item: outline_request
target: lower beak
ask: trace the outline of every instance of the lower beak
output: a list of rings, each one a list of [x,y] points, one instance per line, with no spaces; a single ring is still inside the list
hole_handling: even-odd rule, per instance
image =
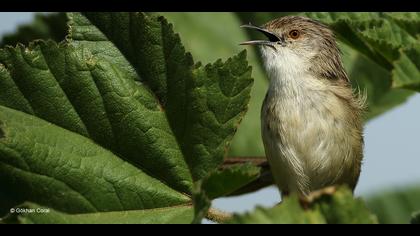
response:
[[[250,41],[246,41],[239,44],[242,45],[271,45],[274,43],[269,41],[263,40],[252,40]]]

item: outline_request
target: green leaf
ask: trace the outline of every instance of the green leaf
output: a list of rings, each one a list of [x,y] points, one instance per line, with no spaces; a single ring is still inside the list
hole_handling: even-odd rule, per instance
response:
[[[369,209],[377,215],[380,223],[385,224],[405,224],[409,223],[413,212],[420,210],[420,203],[418,200],[420,197],[420,189],[417,184],[412,186],[402,187],[396,190],[387,190],[379,192],[371,196],[366,197],[366,202]]]
[[[0,183],[3,188],[23,199],[54,207],[55,209],[71,213],[81,213],[103,211],[113,211],[146,209],[176,205],[189,203],[190,199],[156,179],[151,177],[139,169],[124,161],[105,149],[100,147],[87,138],[64,129],[28,114],[5,107],[0,105],[1,129],[5,135],[0,139]]]
[[[222,196],[226,196],[234,192],[244,186],[250,183],[258,178],[260,174],[260,168],[255,166],[251,164],[245,164],[241,165],[236,165],[225,168],[226,169],[216,171],[212,173],[208,177],[203,180],[203,185],[202,187],[210,199],[214,199]]]
[[[305,208],[302,207],[299,200],[296,195],[284,198],[284,200],[278,205],[270,209],[259,207],[253,212],[240,215],[236,215],[231,223],[261,223],[265,224],[270,223],[299,223],[297,224],[308,223],[351,224],[359,223],[360,224],[372,224],[377,223],[376,216],[370,213],[362,200],[353,197],[350,189],[344,186],[339,188],[335,193],[322,193],[309,203],[305,202]]]
[[[395,62],[395,67],[393,71],[393,77],[395,78],[393,86],[397,88],[402,88],[411,89],[416,91],[420,91],[420,44],[413,47],[401,50],[401,56],[399,60]]]
[[[24,25],[18,26],[17,32],[3,36],[0,45],[2,47],[6,45],[11,45],[13,46],[19,43],[26,45],[28,45],[31,41],[39,39],[51,39],[58,42],[64,40],[68,30],[67,23],[67,17],[65,13],[53,13],[45,14],[37,13],[32,23]]]
[[[354,198],[351,190],[346,187],[341,187],[332,195],[326,194],[322,195],[318,198],[312,203],[312,208],[322,213],[326,220],[330,224],[373,224],[377,223],[377,217],[370,212],[363,201],[359,198]]]
[[[27,202],[14,208],[20,211],[17,213],[11,214],[2,220],[6,223],[37,224],[186,224],[191,222],[193,214],[193,208],[190,206],[184,206],[152,209],[148,210],[138,210],[119,212],[107,212],[78,214],[69,214],[53,210],[37,204]]]
[[[301,207],[298,199],[295,195],[286,199],[280,204],[270,209],[258,207],[251,213],[246,213],[242,215],[234,215],[233,220],[228,223],[239,224],[321,224],[326,223],[325,219],[319,212],[311,210],[305,210]]]
[[[251,70],[247,63],[245,51],[223,62],[219,60],[205,66],[193,63],[191,55],[185,52],[178,35],[173,32],[172,27],[163,17],[141,13],[86,13],[87,17],[73,12],[70,16],[71,33],[67,40],[59,44],[52,41],[36,41],[26,48],[22,45],[0,49],[0,86],[8,89],[0,92],[0,120],[1,124],[0,153],[0,188],[7,189],[9,195],[21,201],[30,201],[53,208],[64,213],[110,212],[184,206],[193,203],[193,182],[203,179],[221,164],[238,125],[246,111],[252,85]]]

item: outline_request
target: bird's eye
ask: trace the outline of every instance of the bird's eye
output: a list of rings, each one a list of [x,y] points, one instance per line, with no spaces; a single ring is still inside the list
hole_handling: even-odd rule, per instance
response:
[[[297,30],[292,30],[289,32],[289,36],[293,39],[295,39],[299,38],[300,34],[301,33]]]

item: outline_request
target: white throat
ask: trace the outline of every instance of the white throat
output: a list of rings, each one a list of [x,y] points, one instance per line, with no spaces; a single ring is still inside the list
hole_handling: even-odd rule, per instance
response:
[[[265,68],[270,80],[269,92],[278,94],[278,92],[281,92],[283,96],[292,95],[296,95],[296,93],[301,93],[310,90],[323,90],[326,85],[319,80],[314,78],[312,74],[309,73],[309,57],[312,55],[307,55],[303,57],[298,56],[286,47],[280,48],[275,51],[274,49],[266,47],[262,47],[262,54]]]

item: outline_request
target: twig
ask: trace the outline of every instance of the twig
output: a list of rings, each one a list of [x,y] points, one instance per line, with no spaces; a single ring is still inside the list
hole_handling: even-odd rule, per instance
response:
[[[215,208],[210,208],[206,216],[206,218],[214,222],[219,223],[225,223],[233,218],[233,214],[231,213],[225,212]]]

